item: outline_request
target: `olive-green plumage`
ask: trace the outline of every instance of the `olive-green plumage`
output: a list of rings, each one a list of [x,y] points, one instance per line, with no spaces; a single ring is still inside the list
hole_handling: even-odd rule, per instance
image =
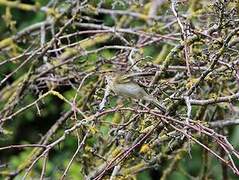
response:
[[[133,79],[126,75],[119,74],[115,75],[116,74],[111,74],[107,76],[107,81],[111,90],[116,94],[123,97],[137,99],[145,100],[146,101],[151,102],[157,106],[161,111],[165,113],[166,111],[166,109],[160,105],[160,102],[154,97],[146,92],[143,87],[142,87],[136,82]]]

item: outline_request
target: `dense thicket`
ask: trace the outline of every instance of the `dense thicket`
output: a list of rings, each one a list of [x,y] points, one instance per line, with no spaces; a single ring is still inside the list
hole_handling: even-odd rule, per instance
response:
[[[216,0],[211,1],[203,0],[169,0],[87,0],[83,1],[71,0],[67,1],[57,0],[14,1],[0,0],[0,153],[0,176],[5,178],[66,179],[151,179],[155,177],[163,179],[237,179],[239,174],[238,165],[239,165],[238,140],[239,131],[238,106],[239,90],[239,22],[238,1]],[[138,99],[121,97],[113,92],[108,79],[113,74],[120,75],[123,80],[130,79],[144,88],[150,96],[161,103],[166,108],[166,112],[162,112],[154,104]]]

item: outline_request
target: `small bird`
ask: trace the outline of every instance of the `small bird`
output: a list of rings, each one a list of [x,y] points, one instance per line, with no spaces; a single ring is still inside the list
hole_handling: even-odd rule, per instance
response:
[[[117,74],[115,74],[111,73],[113,74],[108,74],[106,77],[106,79],[110,89],[117,95],[128,98],[139,99],[151,102],[157,106],[163,113],[166,113],[166,108],[164,108],[156,98],[146,92],[143,87],[142,87],[129,76],[127,75],[123,75],[119,73]]]

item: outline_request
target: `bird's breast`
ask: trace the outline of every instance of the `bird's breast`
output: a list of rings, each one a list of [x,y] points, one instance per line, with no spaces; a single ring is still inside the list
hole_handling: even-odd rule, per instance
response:
[[[132,83],[125,83],[123,84],[116,84],[114,90],[113,90],[116,94],[121,96],[133,98],[137,99],[141,99],[144,97],[146,93],[143,89],[143,88],[136,84]]]

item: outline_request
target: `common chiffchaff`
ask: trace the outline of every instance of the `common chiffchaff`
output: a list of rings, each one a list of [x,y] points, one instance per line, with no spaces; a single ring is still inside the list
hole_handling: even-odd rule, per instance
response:
[[[117,95],[128,98],[139,99],[151,102],[157,106],[163,113],[166,113],[166,108],[162,107],[163,106],[159,104],[161,103],[154,97],[146,92],[143,87],[142,87],[136,82],[133,79],[126,75],[119,74],[115,74],[111,73],[113,74],[108,74],[106,77],[107,82],[111,90]]]

